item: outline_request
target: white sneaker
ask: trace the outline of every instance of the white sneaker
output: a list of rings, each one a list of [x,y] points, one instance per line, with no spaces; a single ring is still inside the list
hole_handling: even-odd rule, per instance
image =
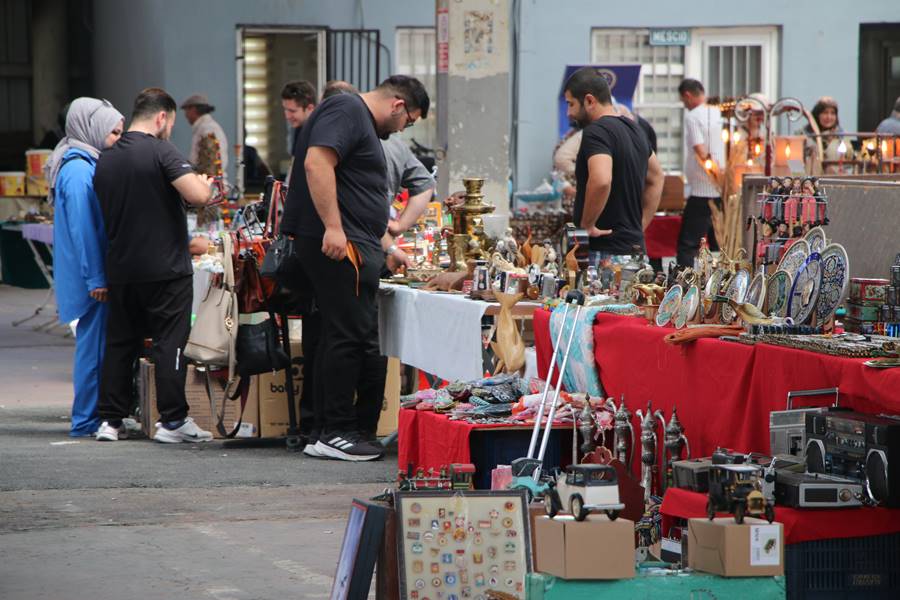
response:
[[[128,432],[124,426],[117,428],[112,427],[107,421],[103,421],[95,434],[96,441],[117,441],[128,438]]]
[[[319,451],[316,447],[316,443],[307,443],[303,450],[303,454],[315,458],[329,458]]]
[[[159,422],[156,423],[156,431],[153,439],[158,442],[164,443],[197,442],[205,442],[212,441],[213,437],[212,433],[201,429],[195,423],[191,417],[187,417],[184,422],[179,428],[172,430],[167,429]]]
[[[141,425],[135,419],[131,418],[124,418],[122,421],[122,426],[126,432],[131,433],[141,433],[142,429]]]

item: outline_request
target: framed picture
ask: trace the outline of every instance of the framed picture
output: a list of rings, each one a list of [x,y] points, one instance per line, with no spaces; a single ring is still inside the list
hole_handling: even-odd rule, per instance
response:
[[[331,593],[330,600],[342,600],[368,597],[374,567],[382,542],[388,508],[375,503],[354,499],[352,503]]]
[[[502,592],[516,598],[525,598],[525,576],[532,570],[528,510],[524,491],[505,490],[501,491],[421,492],[399,492],[396,497],[397,527],[399,555],[400,597],[406,600],[422,600],[440,598],[448,600],[485,600],[489,591]]]

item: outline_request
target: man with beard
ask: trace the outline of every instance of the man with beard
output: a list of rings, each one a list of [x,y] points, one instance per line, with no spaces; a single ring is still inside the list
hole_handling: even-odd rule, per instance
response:
[[[583,67],[571,75],[565,86],[565,97],[568,105],[567,116],[583,128],[583,136],[576,162],[575,224],[588,232],[592,264],[605,267],[611,262],[623,262],[628,256],[645,252],[644,231],[652,219],[661,198],[664,175],[660,164],[645,135],[633,120],[620,116],[613,103],[608,82],[592,67]]]
[[[142,90],[135,100],[131,126],[116,144],[101,154],[93,180],[108,238],[106,261],[109,311],[99,410],[101,425],[96,436],[99,441],[117,441],[126,435],[121,423],[131,410],[132,368],[146,336],[152,338],[151,358],[155,366],[155,379],[160,420],[154,432],[145,432],[157,441],[167,443],[209,441],[212,435],[198,427],[189,416],[185,393],[186,361],[182,354],[190,331],[192,295],[192,272],[184,200],[195,206],[205,206],[214,197],[214,189],[208,176],[195,174],[191,165],[169,141],[176,116],[176,104],[169,94],[157,87]]]
[[[420,81],[396,74],[365,94],[338,94],[323,101],[304,124],[298,140],[282,225],[282,234],[294,236],[301,265],[313,288],[323,323],[314,376],[318,380],[316,400],[323,405],[315,409],[323,428],[314,447],[323,456],[350,461],[373,460],[382,457],[383,447],[363,440],[357,415],[358,406],[383,402],[385,370],[371,367],[370,362],[383,363],[379,350],[376,297],[381,269],[386,262],[381,242],[388,225],[386,162],[381,140],[427,116],[430,100]],[[395,257],[388,256],[389,268]]]

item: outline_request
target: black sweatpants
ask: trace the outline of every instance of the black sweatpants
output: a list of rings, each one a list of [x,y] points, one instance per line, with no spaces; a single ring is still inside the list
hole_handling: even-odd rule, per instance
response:
[[[694,259],[698,256],[701,237],[706,237],[710,248],[717,249],[716,239],[712,226],[711,211],[709,205],[711,199],[721,206],[721,199],[691,196],[687,201],[682,217],[682,222],[677,245],[677,265],[684,267],[693,267]]]
[[[349,259],[333,261],[321,253],[321,239],[297,238],[297,249],[303,269],[312,283],[321,317],[321,333],[314,360],[314,407],[318,428],[325,433],[374,430],[383,401],[386,372],[386,359],[380,355],[376,298],[384,256],[379,247],[356,244],[362,261],[358,273]]]
[[[109,285],[109,312],[98,414],[102,421],[118,421],[128,416],[131,408],[132,388],[132,366],[140,353],[145,336],[152,338],[151,359],[154,364],[157,401],[161,421],[177,421],[185,418],[189,412],[185,396],[186,362],[183,353],[190,331],[191,308],[193,293],[192,276],[187,276],[165,281]]]

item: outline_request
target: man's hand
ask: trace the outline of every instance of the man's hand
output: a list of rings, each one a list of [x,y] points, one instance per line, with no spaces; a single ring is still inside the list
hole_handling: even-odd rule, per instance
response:
[[[399,271],[403,268],[410,268],[412,265],[411,259],[403,250],[395,249],[391,254],[387,255],[386,262],[388,268],[393,274]]]
[[[389,219],[388,224],[388,232],[392,235],[390,236],[396,237],[405,232],[398,220]]]
[[[570,184],[566,184],[562,191],[562,197],[568,200],[574,198],[576,194],[576,187]]]
[[[602,230],[598,228],[594,225],[586,228],[588,236],[593,238],[594,237],[601,237],[606,236],[612,234],[613,230],[607,229]]]
[[[336,228],[327,228],[323,238],[322,253],[332,260],[339,261],[347,257],[347,240],[344,231],[340,226]]]
[[[108,288],[96,288],[89,292],[90,297],[99,302],[103,303],[107,302],[108,296]]]

